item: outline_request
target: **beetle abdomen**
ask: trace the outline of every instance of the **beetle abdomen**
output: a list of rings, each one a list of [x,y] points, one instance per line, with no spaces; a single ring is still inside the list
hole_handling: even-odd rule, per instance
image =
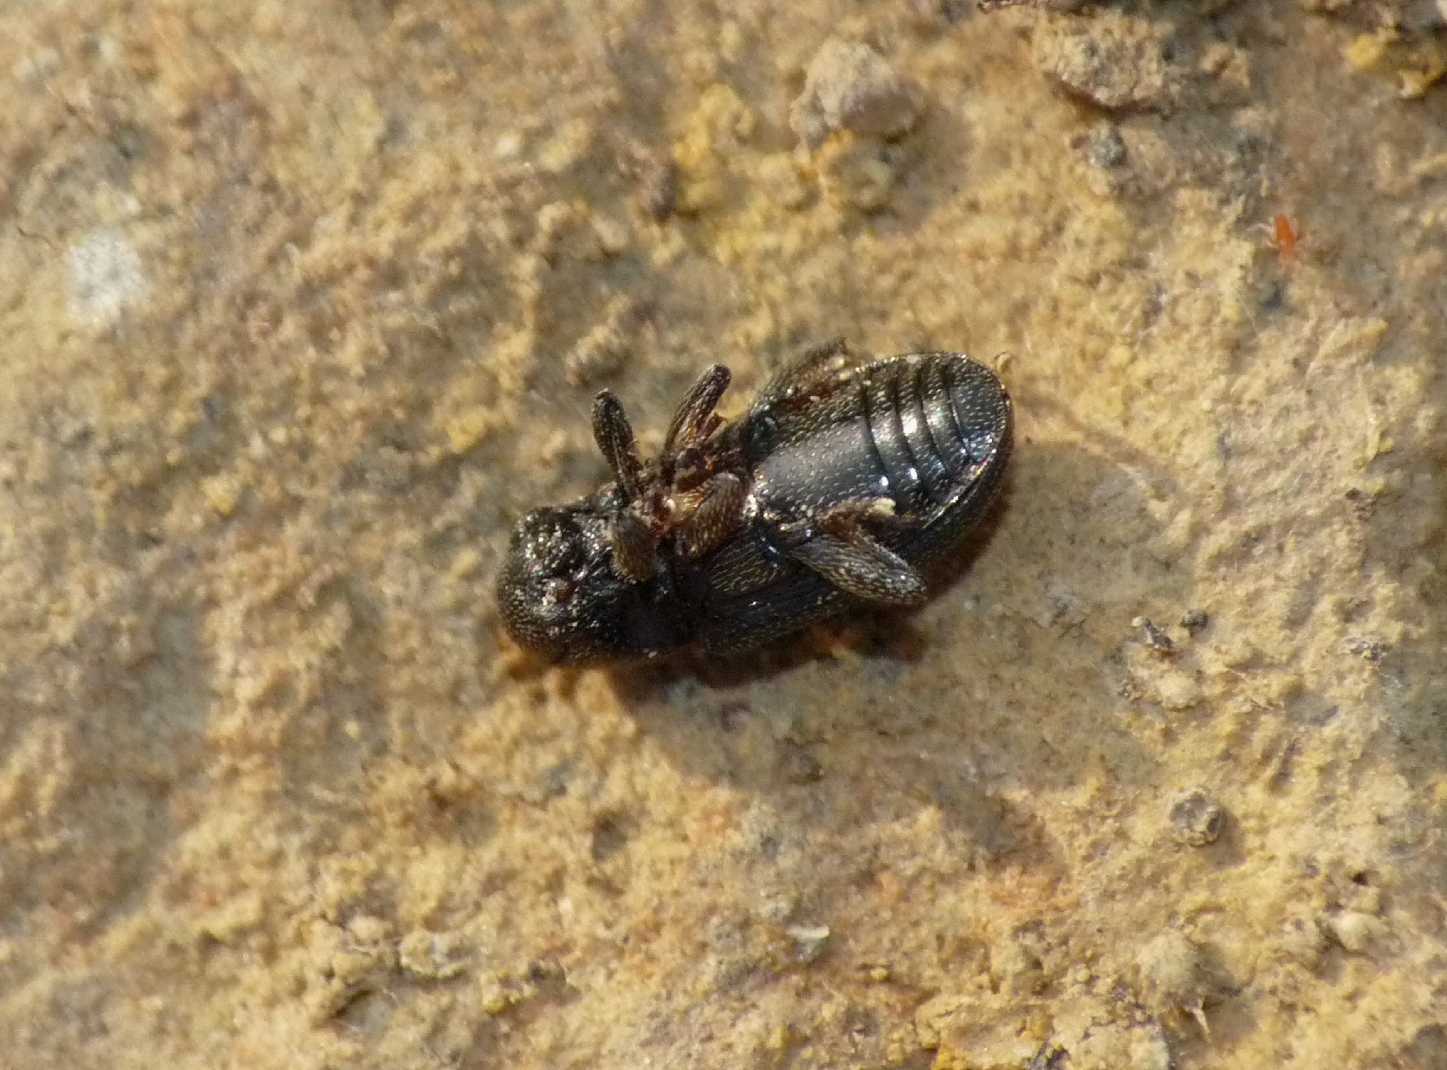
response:
[[[957,353],[928,353],[883,362],[866,369],[867,411],[874,442],[899,512],[905,516],[930,513],[949,502],[991,456],[1000,443],[1009,415],[1007,401],[996,377],[984,367]]]
[[[888,499],[901,520],[927,521],[977,478],[1009,435],[1009,400],[994,373],[960,353],[925,353],[887,359],[854,370],[828,394],[796,410],[765,414],[774,422],[755,461],[755,490],[766,503],[786,515],[819,510],[844,502]]]

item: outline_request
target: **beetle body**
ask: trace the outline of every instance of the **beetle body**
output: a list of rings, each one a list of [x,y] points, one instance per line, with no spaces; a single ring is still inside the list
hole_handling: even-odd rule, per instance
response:
[[[859,604],[914,605],[927,596],[921,570],[953,550],[987,509],[999,487],[1012,442],[1012,403],[996,375],[960,353],[917,353],[853,366],[842,342],[811,348],[771,380],[740,419],[727,424],[713,413],[730,377],[720,364],[707,369],[680,406],[657,459],[640,460],[620,404],[605,390],[594,405],[594,433],[616,479],[584,500],[527,514],[516,527],[497,588],[504,621],[517,641],[559,661],[653,655],[694,643],[714,652],[747,649]]]

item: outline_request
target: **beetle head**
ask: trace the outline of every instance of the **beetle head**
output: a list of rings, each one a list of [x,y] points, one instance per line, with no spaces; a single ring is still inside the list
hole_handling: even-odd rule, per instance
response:
[[[513,530],[509,550],[498,580],[498,602],[507,628],[519,643],[555,661],[587,661],[611,656],[645,653],[673,644],[674,615],[660,579],[635,580],[626,578],[614,561],[618,512],[591,499],[567,507],[539,509],[524,516]]]

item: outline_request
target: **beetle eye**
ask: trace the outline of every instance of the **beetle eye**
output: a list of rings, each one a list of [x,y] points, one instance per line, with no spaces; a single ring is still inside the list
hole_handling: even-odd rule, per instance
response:
[[[582,553],[576,541],[564,538],[556,538],[546,543],[540,556],[540,562],[546,571],[553,574],[559,574],[572,571],[581,561]]]
[[[541,512],[525,521],[526,551],[542,573],[556,576],[574,571],[583,560],[582,531],[570,517],[556,512]]]
[[[559,605],[564,603],[570,599],[576,590],[577,584],[572,581],[560,579],[551,579],[545,582],[544,591],[544,597],[550,604]]]

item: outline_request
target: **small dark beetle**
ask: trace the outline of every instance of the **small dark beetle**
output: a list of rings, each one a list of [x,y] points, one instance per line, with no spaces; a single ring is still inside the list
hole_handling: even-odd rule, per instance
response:
[[[565,506],[535,510],[518,523],[497,585],[505,625],[518,642],[558,661],[652,655],[695,642],[712,651],[736,650],[762,643],[857,604],[914,605],[927,595],[920,568],[952,551],[987,508],[1001,481],[1011,445],[1012,403],[995,374],[960,353],[918,353],[852,366],[842,340],[812,348],[773,377],[742,418],[728,424],[714,411],[731,378],[727,367],[713,364],[692,387],[672,419],[658,458],[641,461],[623,408],[611,391],[598,394],[593,411],[593,433],[616,478],[590,496]]]

